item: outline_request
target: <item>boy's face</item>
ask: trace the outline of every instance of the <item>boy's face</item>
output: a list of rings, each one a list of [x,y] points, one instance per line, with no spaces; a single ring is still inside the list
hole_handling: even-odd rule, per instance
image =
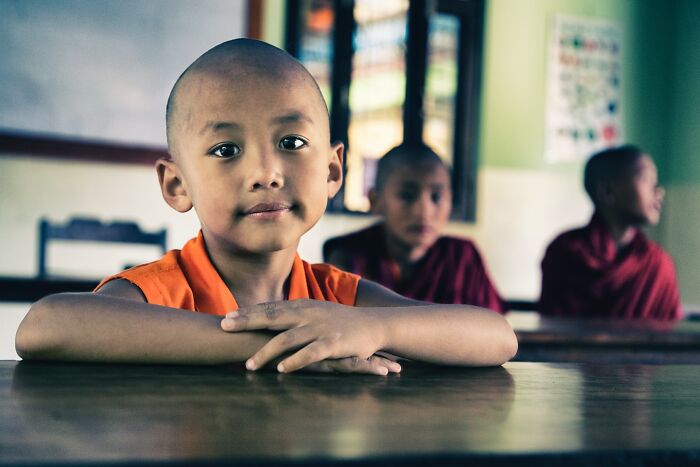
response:
[[[330,146],[326,110],[314,93],[313,82],[291,72],[284,76],[273,76],[255,71],[244,70],[233,73],[199,72],[184,85],[178,100],[179,119],[177,128],[175,169],[181,172],[183,195],[169,204],[179,211],[187,210],[189,201],[198,214],[208,246],[253,253],[272,252],[297,246],[299,238],[315,224],[324,212],[328,198],[336,193],[342,181],[341,159],[343,152],[342,144]]]
[[[386,180],[383,190],[373,195],[372,212],[384,217],[386,227],[391,235],[410,247],[425,248],[430,247],[438,238],[442,229],[448,220],[452,206],[449,173],[442,165],[419,166],[400,165]]]
[[[657,169],[650,156],[644,155],[637,160],[634,167],[630,169],[627,175],[612,188],[615,211],[623,221],[638,225],[656,225],[659,221],[664,193],[663,189],[658,186]]]

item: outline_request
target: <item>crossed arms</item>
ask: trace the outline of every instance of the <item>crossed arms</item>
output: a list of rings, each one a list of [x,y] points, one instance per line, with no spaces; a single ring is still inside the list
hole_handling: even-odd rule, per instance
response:
[[[517,339],[504,317],[490,311],[464,305],[438,305],[409,300],[377,284],[363,280],[359,283],[356,307],[312,300],[281,301],[246,307],[222,317],[147,304],[138,288],[123,280],[108,282],[98,293],[60,294],[47,297],[34,304],[18,329],[16,343],[18,354],[25,359],[140,363],[217,364],[244,362],[250,371],[275,362],[278,371],[291,372],[302,368],[320,371],[339,371],[381,374],[400,371],[400,366],[390,358],[376,356],[376,352],[385,352],[400,357],[443,365],[474,366],[499,365],[512,358],[517,349]]]

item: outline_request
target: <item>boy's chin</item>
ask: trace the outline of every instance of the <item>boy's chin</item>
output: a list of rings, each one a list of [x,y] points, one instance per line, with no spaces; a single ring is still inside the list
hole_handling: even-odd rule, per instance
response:
[[[651,216],[647,217],[645,221],[646,225],[654,227],[658,225],[660,221],[660,216],[658,215],[654,215],[656,216]]]
[[[429,248],[434,244],[437,239],[436,235],[426,235],[412,234],[410,235],[405,235],[403,239],[402,239],[406,245],[414,249]]]
[[[275,238],[267,239],[261,238],[257,238],[253,241],[248,241],[242,242],[238,241],[234,242],[230,246],[232,251],[236,251],[246,255],[263,255],[270,254],[285,250],[294,249],[296,250],[298,242],[285,239]]]

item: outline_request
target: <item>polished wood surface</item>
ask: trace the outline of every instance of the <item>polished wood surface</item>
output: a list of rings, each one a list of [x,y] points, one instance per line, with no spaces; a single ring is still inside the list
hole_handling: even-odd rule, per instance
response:
[[[700,321],[688,319],[673,323],[648,321],[596,320],[556,318],[541,317],[535,313],[510,313],[508,318],[518,337],[519,351],[515,360],[519,361],[601,363],[641,363],[654,364],[665,363],[688,364],[700,364]]]
[[[205,462],[212,464],[300,463],[318,465],[350,461],[372,465],[422,464],[436,460],[454,465],[545,465],[570,464],[690,465],[700,459],[700,365],[602,365],[511,363],[502,368],[458,369],[406,365],[403,374],[385,377],[351,375],[250,373],[237,368],[33,363],[0,362],[0,465],[25,464],[48,465],[80,462],[85,465],[130,463]]]

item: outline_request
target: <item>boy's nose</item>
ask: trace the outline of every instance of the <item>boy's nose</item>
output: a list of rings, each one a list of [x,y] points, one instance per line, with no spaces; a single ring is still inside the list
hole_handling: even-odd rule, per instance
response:
[[[656,196],[661,200],[663,200],[666,192],[664,187],[660,186],[656,186],[655,188]]]
[[[284,186],[284,179],[282,166],[278,158],[274,155],[262,153],[259,157],[250,159],[255,166],[250,172],[249,185],[252,191],[264,189],[278,189]]]
[[[256,178],[256,179],[252,184],[252,191],[263,189],[273,188],[271,189],[281,188],[283,185],[281,174],[275,172],[271,172]]]
[[[414,203],[413,208],[414,212],[422,217],[429,217],[431,210],[433,206],[430,197],[430,193],[422,193],[418,200]]]
[[[253,182],[253,187],[252,185],[253,190],[260,190],[266,188],[282,188],[282,177],[279,177],[275,174],[270,174],[270,177],[259,178],[257,182]]]

